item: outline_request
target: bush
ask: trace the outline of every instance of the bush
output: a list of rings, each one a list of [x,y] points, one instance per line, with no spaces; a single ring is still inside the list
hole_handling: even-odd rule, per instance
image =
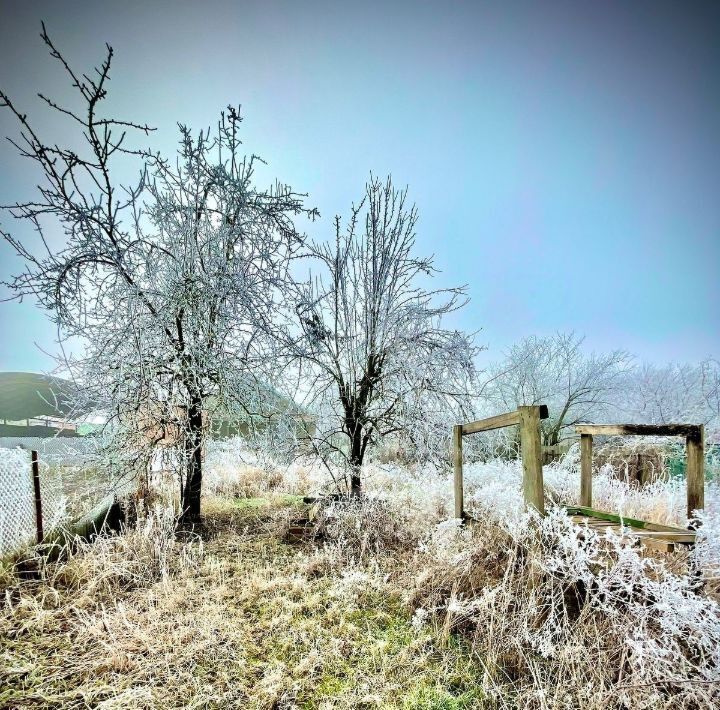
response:
[[[316,535],[346,551],[348,555],[360,561],[365,561],[374,556],[381,556],[391,552],[412,550],[416,547],[418,539],[407,516],[403,515],[402,511],[383,499],[362,496],[331,501],[321,507],[316,518]]]
[[[410,601],[414,607],[434,616],[445,632],[460,632],[471,640],[473,651],[488,669],[485,680],[500,706],[553,707],[711,708],[720,703],[720,609],[714,601],[698,594],[690,577],[672,574],[661,561],[643,557],[629,543],[611,534],[601,537],[589,529],[572,524],[562,510],[554,508],[544,520],[529,514],[525,526],[506,527],[501,521],[488,519],[471,532],[438,530],[423,548],[419,577]]]

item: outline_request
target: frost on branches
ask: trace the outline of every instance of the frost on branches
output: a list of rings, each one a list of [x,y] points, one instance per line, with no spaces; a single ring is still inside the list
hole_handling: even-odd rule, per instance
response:
[[[349,466],[352,493],[360,492],[360,469],[370,448],[384,437],[394,436],[400,447],[415,448],[426,445],[440,430],[444,436],[461,411],[468,409],[475,376],[473,359],[478,350],[469,336],[442,327],[442,318],[466,303],[464,288],[429,289],[424,286],[435,272],[431,259],[414,256],[417,208],[407,204],[407,191],[396,189],[389,178],[384,183],[371,176],[362,201],[353,208],[344,229],[338,216],[334,242],[309,244],[309,255],[319,272],[297,287],[297,317],[300,335],[287,346],[310,386],[306,399],[320,416],[319,427],[313,439],[316,450],[326,456],[334,454]]]
[[[231,108],[221,116],[216,131],[194,135],[182,124],[177,155],[170,161],[151,151],[127,148],[126,137],[137,130],[147,136],[151,128],[102,114],[113,51],[108,47],[106,59],[90,76],[74,72],[43,29],[42,37],[52,56],[60,62],[76,91],[77,106],[64,107],[41,95],[56,119],[65,118],[78,130],[77,138],[66,148],[42,138],[26,115],[1,91],[0,103],[14,115],[20,128],[19,152],[37,165],[41,183],[37,198],[10,206],[12,216],[32,224],[36,240],[1,232],[24,260],[28,268],[12,282],[18,297],[33,296],[55,321],[62,340],[80,341],[86,347],[82,358],[68,358],[64,366],[80,384],[93,408],[107,412],[111,447],[119,467],[145,471],[154,443],[171,442],[183,452],[180,479],[183,514],[192,519],[200,513],[204,422],[217,405],[249,415],[258,411],[264,390],[256,384],[256,374],[270,359],[273,309],[286,284],[288,262],[302,243],[292,218],[305,212],[301,196],[282,184],[265,191],[254,186],[255,157],[243,158],[238,133],[240,114]],[[115,172],[132,159],[138,160],[139,178],[131,185],[119,185]],[[60,226],[65,239],[52,232]]]

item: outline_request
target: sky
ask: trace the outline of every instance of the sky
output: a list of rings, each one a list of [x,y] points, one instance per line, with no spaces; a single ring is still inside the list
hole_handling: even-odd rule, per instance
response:
[[[421,215],[417,230],[417,255],[435,254],[438,286],[467,285],[471,302],[447,324],[477,333],[488,361],[525,336],[572,330],[586,335],[587,349],[599,352],[623,348],[651,362],[695,361],[720,352],[720,3],[642,2],[293,2],[14,2],[0,0],[0,86],[56,141],[69,137],[69,126],[47,115],[35,94],[40,90],[63,101],[72,90],[39,38],[41,20],[70,63],[86,72],[103,59],[105,41],[115,49],[108,104],[116,115],[156,126],[150,145],[171,156],[176,146],[178,121],[199,130],[213,124],[226,105],[242,105],[244,146],[268,161],[258,178],[269,185],[276,178],[307,194],[323,219],[300,226],[316,239],[332,238],[334,214],[347,215],[371,171],[406,186]],[[32,303],[0,302],[0,370],[49,371],[56,328]],[[40,176],[5,140],[0,147],[0,204],[32,198]],[[23,266],[5,241],[0,246],[0,278],[5,280]],[[10,113],[0,109],[0,136],[18,135]],[[3,213],[0,225],[25,239],[29,233]]]

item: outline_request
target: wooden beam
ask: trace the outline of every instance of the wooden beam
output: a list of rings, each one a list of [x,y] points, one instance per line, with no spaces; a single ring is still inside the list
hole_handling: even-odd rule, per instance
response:
[[[537,406],[521,406],[518,410],[520,418],[520,435],[523,469],[523,487],[525,504],[536,509],[540,514],[544,515],[544,492],[542,462],[542,448],[540,430],[541,408]]]
[[[455,518],[464,519],[464,499],[463,476],[463,462],[462,445],[463,425],[455,425],[453,428],[453,454],[454,476],[454,488]]]
[[[606,424],[602,425],[586,424],[580,424],[575,427],[576,432],[580,434],[588,434],[598,436],[652,435],[657,436],[697,436],[699,428],[703,425],[681,424],[651,425],[641,424]]]
[[[616,523],[620,523],[628,527],[636,528],[649,531],[675,533],[685,534],[692,533],[690,530],[673,526],[669,526],[633,518],[591,508],[582,506],[566,506],[566,512],[570,515],[580,514],[589,517]]]
[[[462,434],[466,435],[520,424],[520,410],[498,415],[480,420],[475,421],[462,425]],[[547,405],[539,405],[539,419],[547,419],[549,415]]]
[[[515,411],[475,421],[462,425],[462,434],[465,435],[502,428],[519,424],[520,420],[519,412]]]
[[[696,542],[696,532],[688,530],[684,532],[674,532],[645,530],[637,531],[633,530],[632,535],[640,539],[651,539],[671,541],[683,544],[692,544]]]
[[[581,477],[580,500],[580,506],[591,507],[592,503],[592,462],[593,438],[591,434],[582,434],[580,442],[581,464]]]
[[[686,439],[687,464],[686,468],[687,498],[687,515],[692,525],[696,527],[697,521],[693,519],[693,511],[704,509],[704,490],[705,486],[704,473],[704,426],[700,425],[694,434],[688,435]]]

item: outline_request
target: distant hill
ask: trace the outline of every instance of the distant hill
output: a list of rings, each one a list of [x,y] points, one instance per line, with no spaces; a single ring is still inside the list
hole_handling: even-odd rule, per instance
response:
[[[80,415],[91,413],[78,411],[79,389],[70,381],[52,376],[23,372],[0,372],[0,437],[33,436],[57,436],[58,429],[41,421],[29,422],[30,426],[25,426],[25,421],[44,417],[63,418],[71,414]],[[295,403],[267,385],[260,384],[258,398],[262,400],[262,413],[253,417],[240,412],[231,412],[226,408],[218,406],[214,397],[209,398],[207,404],[212,413],[213,422],[212,427],[215,436],[224,437],[247,433],[251,419],[262,428],[268,418],[287,415],[299,422],[305,422],[301,430],[314,429],[314,418]],[[83,424],[77,429],[64,429],[61,435],[70,436],[88,433],[82,429],[92,425]]]
[[[36,417],[64,417],[70,413],[77,398],[77,390],[73,383],[60,378],[33,373],[21,372],[0,372],[0,420],[18,421]]]

